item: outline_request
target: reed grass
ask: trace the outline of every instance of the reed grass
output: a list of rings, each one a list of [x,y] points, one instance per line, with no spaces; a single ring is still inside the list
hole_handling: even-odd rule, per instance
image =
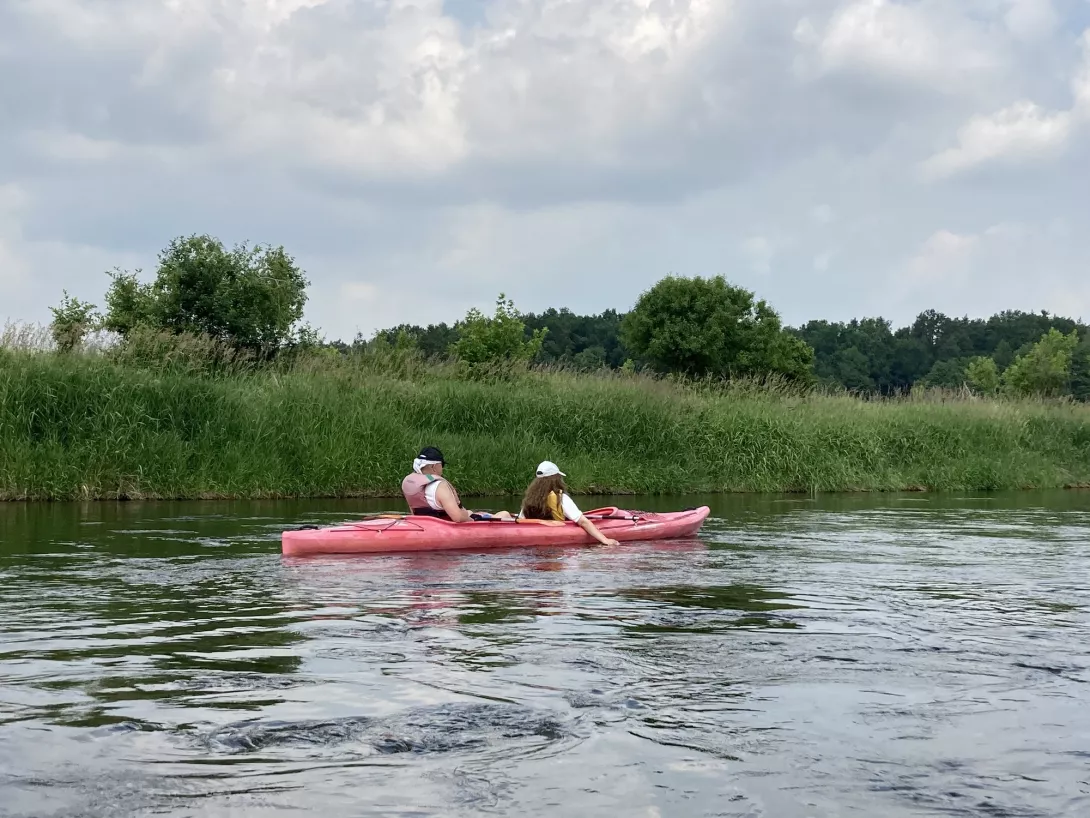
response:
[[[411,350],[367,350],[346,357],[329,351],[292,356],[264,366],[195,343],[163,349],[147,338],[143,346],[108,344],[76,355],[63,355],[29,344],[0,344],[0,500],[398,496],[400,482],[421,445],[440,445],[448,459],[448,475],[464,495],[521,494],[540,459],[553,459],[568,473],[572,490],[581,493],[793,492],[1022,489],[1090,485],[1090,408],[1072,403],[988,400],[943,392],[884,401],[795,391],[785,384],[721,384],[680,382],[621,373],[580,374],[558,370],[467,372],[452,362],[423,360]]]

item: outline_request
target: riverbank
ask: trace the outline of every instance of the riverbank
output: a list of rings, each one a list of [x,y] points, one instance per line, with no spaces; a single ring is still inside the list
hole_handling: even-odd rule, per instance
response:
[[[704,390],[635,376],[531,372],[509,380],[483,382],[461,379],[453,366],[429,366],[411,357],[305,360],[291,366],[214,375],[181,367],[141,367],[97,353],[68,356],[4,349],[0,353],[0,500],[27,500],[330,497],[398,497],[400,482],[420,445],[440,445],[448,458],[448,474],[465,496],[521,494],[540,459],[555,459],[568,474],[572,490],[582,494],[1040,489],[1090,485],[1090,407],[1058,403],[922,399],[865,401],[846,396],[800,395],[744,388]]]

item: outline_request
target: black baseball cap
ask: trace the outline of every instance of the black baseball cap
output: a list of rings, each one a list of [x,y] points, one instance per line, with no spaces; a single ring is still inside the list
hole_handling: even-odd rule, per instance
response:
[[[436,447],[429,447],[431,446],[421,449],[417,459],[440,463],[445,466],[445,460],[441,451]]]

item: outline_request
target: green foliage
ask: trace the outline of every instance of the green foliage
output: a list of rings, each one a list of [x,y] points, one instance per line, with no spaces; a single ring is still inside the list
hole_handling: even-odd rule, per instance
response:
[[[1078,334],[1074,331],[1066,335],[1053,327],[1025,354],[1019,355],[1004,373],[1003,381],[1006,387],[1016,394],[1025,396],[1032,395],[1055,397],[1065,393],[1069,384],[1073,354],[1078,344]]]
[[[937,361],[928,373],[919,382],[919,386],[926,388],[959,389],[966,385],[967,380],[966,361],[962,359],[947,359]]]
[[[451,350],[459,359],[472,367],[523,364],[529,363],[538,355],[547,331],[543,329],[535,331],[528,340],[525,336],[525,325],[513,303],[501,293],[497,301],[494,316],[489,318],[475,308],[471,309],[463,320],[457,324],[458,338],[451,346]]]
[[[357,335],[354,346],[361,346],[374,342],[393,344],[411,343],[425,358],[442,358],[448,354],[452,346],[458,339],[458,331],[445,323],[423,327],[404,324],[377,332],[374,338],[369,342]]]
[[[566,365],[570,364],[581,369],[586,368],[601,356],[603,365],[618,369],[629,355],[620,337],[621,316],[616,310],[608,310],[598,315],[579,316],[564,308],[559,309],[551,308],[540,314],[526,314],[522,316],[529,333],[542,329],[548,330],[538,358],[543,363]]]
[[[600,346],[591,346],[578,353],[573,356],[572,361],[575,368],[580,371],[591,371],[601,369],[606,367],[606,352],[604,348]]]
[[[854,320],[846,324],[823,321],[812,321],[793,333],[815,349],[815,373],[822,382],[832,385],[840,385],[850,390],[863,392],[890,391],[895,387],[888,374],[896,342],[888,322],[880,318],[869,318],[861,320]]]
[[[127,272],[115,269],[110,275],[111,283],[105,295],[106,311],[103,321],[103,327],[127,337],[136,327],[153,327],[156,322],[152,315],[154,302],[150,284],[141,283],[138,278],[141,271]]]
[[[815,348],[815,372],[820,381],[883,394],[903,393],[927,376],[921,386],[932,384],[936,379],[948,383],[956,379],[956,365],[944,365],[929,375],[940,361],[966,361],[974,357],[992,357],[1001,371],[1008,367],[1019,349],[1027,353],[1036,340],[1053,327],[1065,333],[1087,330],[1073,320],[1043,313],[1003,312],[986,319],[952,318],[930,309],[920,314],[910,326],[892,331],[888,322],[880,318],[846,322],[811,321],[793,332]]]
[[[976,392],[987,395],[993,395],[998,392],[1001,382],[999,370],[995,360],[989,357],[976,356],[969,361],[965,369],[966,380]]]
[[[1079,401],[1090,402],[1090,334],[1086,334],[1072,355],[1070,382],[1070,388],[1072,396]]]
[[[1014,360],[1015,354],[1010,342],[1004,337],[996,346],[991,358],[995,361],[997,368],[1000,372],[1004,371]]]
[[[126,336],[136,327],[143,325],[176,333],[204,335],[239,348],[269,351],[292,341],[296,325],[302,316],[308,280],[282,247],[239,245],[228,251],[220,241],[205,235],[176,238],[160,255],[155,281],[141,284],[135,273],[115,272],[106,297],[107,311],[105,326]]]
[[[887,395],[906,394],[919,382],[941,361],[955,360],[934,372],[944,382],[964,380],[956,368],[975,357],[993,357],[1001,373],[1020,354],[1027,354],[1037,340],[1053,326],[1066,333],[1076,329],[1085,336],[1089,330],[1073,320],[1043,313],[1004,312],[987,319],[951,318],[935,311],[922,312],[910,326],[894,330],[889,321],[879,317],[842,322],[812,321],[789,332],[815,349],[813,372],[821,383],[857,392]],[[606,366],[619,371],[626,360],[649,364],[623,342],[620,329],[624,316],[610,309],[599,315],[577,315],[566,309],[550,309],[538,314],[522,314],[528,339],[536,329],[549,329],[536,361],[584,369],[597,359],[597,349],[604,350]],[[408,332],[425,357],[443,357],[457,338],[457,330],[445,324],[422,327],[403,326],[380,332],[393,341],[399,331]]]
[[[101,324],[95,305],[70,296],[65,289],[59,306],[50,308],[53,315],[53,320],[50,326],[50,332],[58,350],[63,353],[69,353],[79,348],[87,334]]]
[[[526,339],[531,340],[538,330],[547,330],[541,349],[534,360],[544,364],[554,364],[584,369],[604,354],[604,365],[618,370],[630,356],[619,336],[621,317],[615,310],[607,310],[599,315],[577,315],[566,309],[551,308],[540,314],[520,313],[519,318],[524,322]],[[404,324],[377,332],[376,338],[383,338],[393,343],[399,333],[406,333],[426,358],[443,358],[458,339],[458,330],[444,323],[423,327]],[[355,344],[373,343],[357,337]]]
[[[831,361],[831,365],[827,370],[831,376],[828,380],[842,385],[851,391],[870,392],[876,388],[876,383],[870,373],[870,366],[868,358],[858,347],[854,346],[845,349],[837,350]]]
[[[294,330],[290,337],[291,346],[298,350],[317,350],[323,348],[324,340],[319,330],[309,324],[304,324]]]
[[[660,371],[698,377],[708,375],[723,377],[780,375],[793,379],[810,379],[813,350],[804,342],[783,330],[779,317],[765,301],[755,302],[752,292],[730,285],[721,275],[710,279],[669,276],[641,295],[635,309],[624,318],[621,331],[626,346]]]

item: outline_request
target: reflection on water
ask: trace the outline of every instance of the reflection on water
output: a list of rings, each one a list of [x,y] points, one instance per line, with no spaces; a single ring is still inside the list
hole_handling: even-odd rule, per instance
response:
[[[659,510],[708,501],[714,514],[699,540],[599,548],[513,550],[489,553],[286,559],[279,555],[279,530],[288,525],[335,522],[385,505],[373,502],[0,505],[0,816],[281,815],[286,809],[340,815],[741,816],[832,818],[839,816],[1090,816],[1090,612],[1090,495],[1072,493],[980,497],[726,498],[632,498],[602,501]]]

